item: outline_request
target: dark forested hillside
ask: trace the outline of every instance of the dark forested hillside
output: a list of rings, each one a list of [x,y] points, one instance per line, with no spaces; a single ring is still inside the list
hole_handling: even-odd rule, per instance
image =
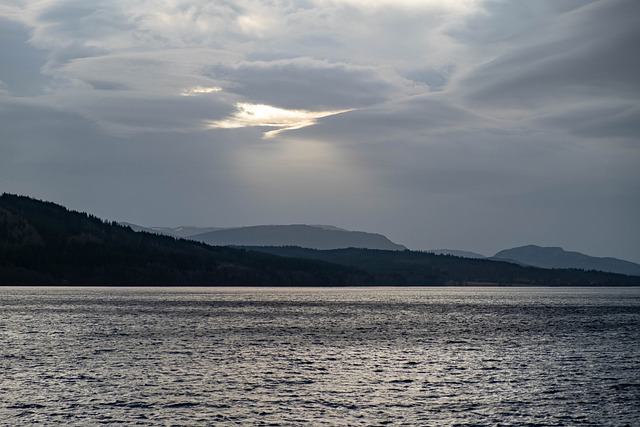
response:
[[[484,259],[475,259],[413,251],[390,251],[359,249],[317,250],[294,247],[252,247],[250,249],[283,256],[320,260],[352,267],[367,271],[375,278],[377,284],[411,285],[422,284],[442,284],[457,285],[480,284],[513,285],[588,286],[631,286],[640,285],[640,277],[596,271],[587,271],[575,269],[549,269],[521,266],[513,263]]]
[[[364,283],[370,280],[366,274],[353,268],[318,261],[291,259],[233,248],[208,246],[200,243],[131,230],[114,222],[106,222],[89,214],[74,212],[53,203],[40,201],[22,196],[3,194],[0,198],[0,285],[25,284],[93,284],[126,285],[184,285],[189,284],[212,285],[332,285]]]

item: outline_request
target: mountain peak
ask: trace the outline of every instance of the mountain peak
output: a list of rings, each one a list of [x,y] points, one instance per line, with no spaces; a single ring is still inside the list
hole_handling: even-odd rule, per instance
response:
[[[291,225],[260,225],[216,230],[200,234],[189,236],[190,239],[213,245],[230,246],[296,246],[314,249],[337,249],[353,247],[358,248],[390,250],[406,250],[404,246],[393,242],[381,234],[358,231],[350,231],[332,226],[324,226],[301,224]]]
[[[604,258],[598,257],[594,257],[577,252],[567,251],[560,247],[544,247],[533,245],[527,245],[504,250],[497,253],[493,258],[502,260],[513,261],[524,264],[538,267],[549,268],[574,268],[586,270],[595,270],[640,276],[640,265],[632,262],[609,257]]]
[[[225,228],[215,227],[144,227],[128,223],[120,223],[138,231],[145,231],[157,234],[163,234],[197,241],[216,246],[298,246],[313,249],[337,249],[353,247],[357,248],[391,250],[406,250],[405,246],[393,242],[382,234],[357,231],[351,231],[330,225],[291,224],[287,225],[257,225]]]

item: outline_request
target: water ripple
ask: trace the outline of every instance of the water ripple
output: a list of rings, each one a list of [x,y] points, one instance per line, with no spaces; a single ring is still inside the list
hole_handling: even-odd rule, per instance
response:
[[[640,289],[371,288],[367,289],[125,288],[0,288],[0,426],[31,424],[77,426],[110,425],[166,426],[239,425],[274,426],[439,425],[615,426],[640,425]]]

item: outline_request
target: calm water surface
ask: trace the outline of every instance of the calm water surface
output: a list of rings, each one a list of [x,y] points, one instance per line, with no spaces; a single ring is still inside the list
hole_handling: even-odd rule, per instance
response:
[[[248,425],[264,426],[339,425],[475,426],[480,425],[565,426],[640,426],[640,289],[474,288],[356,288],[338,289],[264,288],[0,288],[0,425],[114,425],[171,426]]]

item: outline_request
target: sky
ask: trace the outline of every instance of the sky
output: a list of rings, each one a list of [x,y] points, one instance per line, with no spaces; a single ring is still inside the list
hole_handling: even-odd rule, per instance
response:
[[[268,224],[328,224],[348,229],[381,233],[412,249],[462,249],[492,255],[501,249],[533,244],[640,262],[640,4],[637,0],[572,1],[428,0],[165,0],[4,0],[0,5],[0,191],[33,196],[105,218],[148,226],[234,226]]]

